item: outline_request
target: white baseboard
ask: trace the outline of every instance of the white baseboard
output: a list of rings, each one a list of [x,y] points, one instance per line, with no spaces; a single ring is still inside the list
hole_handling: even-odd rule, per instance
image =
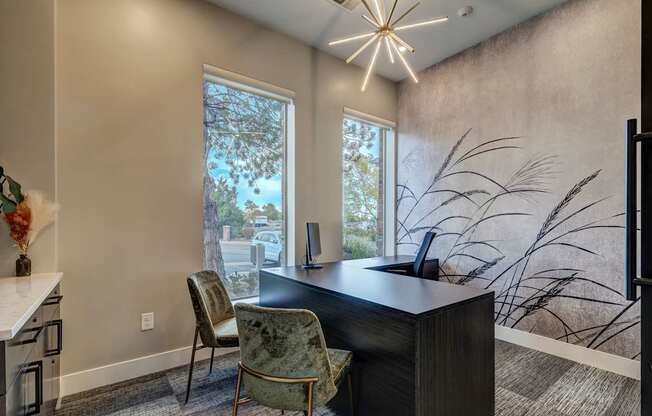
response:
[[[619,356],[575,345],[538,335],[511,328],[497,325],[495,329],[495,338],[504,341],[539,351],[593,367],[608,371],[631,378],[640,380],[641,376],[641,369],[640,362]]]
[[[191,346],[133,359],[104,366],[64,375],[61,378],[61,397],[93,389],[99,387],[119,382],[188,364],[191,356]],[[196,352],[195,360],[197,361],[210,358],[210,349],[206,348]],[[237,348],[223,348],[215,350],[215,357],[237,351]]]
[[[62,376],[61,381],[61,397],[81,392],[184,365],[190,361],[191,346],[177,349],[69,374]],[[618,374],[635,379],[640,380],[640,362],[633,360],[571,344],[527,332],[501,326],[495,326],[495,338],[508,342]],[[196,353],[196,361],[210,358],[210,349],[203,349]],[[234,352],[237,348],[216,349],[216,356]]]

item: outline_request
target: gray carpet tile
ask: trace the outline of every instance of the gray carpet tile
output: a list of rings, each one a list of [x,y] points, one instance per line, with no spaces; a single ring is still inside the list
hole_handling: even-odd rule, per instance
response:
[[[533,403],[531,400],[507,389],[502,387],[496,387],[496,394],[495,398],[496,402],[496,414],[503,416],[524,416]]]
[[[626,383],[627,379],[612,373],[581,365],[575,365],[568,371],[534,403],[533,409],[550,409],[569,416],[579,415],[586,416],[603,416],[612,405]]]
[[[625,382],[618,395],[603,416],[636,416],[640,414],[640,408],[639,410],[641,396],[640,393],[640,383],[631,379],[627,379]]]
[[[527,398],[531,400],[536,400],[563,376],[574,364],[573,362],[532,350],[525,349],[514,345],[505,346],[506,343],[497,343],[496,366],[496,384]]]
[[[614,374],[577,364],[538,352],[503,342],[496,341],[496,416],[639,416],[640,383]],[[230,416],[236,380],[237,353],[216,357],[212,374],[208,370],[208,361],[197,362],[195,368],[191,398],[188,404],[184,403],[187,378],[187,367],[181,367],[63,398],[62,409],[57,411],[56,416],[121,416],[125,415],[144,416],[163,415],[186,416]],[[246,404],[241,407],[240,416],[279,416],[281,411],[268,409],[255,404]],[[336,413],[325,407],[315,411],[316,416],[336,416]],[[286,416],[301,416],[301,412],[286,412]]]
[[[157,373],[132,380],[104,387],[64,398],[61,409],[57,412],[57,416],[81,416],[118,414],[125,409],[126,414],[132,414],[128,409],[173,395],[173,391],[164,373]],[[142,413],[146,414],[159,414],[157,413]]]

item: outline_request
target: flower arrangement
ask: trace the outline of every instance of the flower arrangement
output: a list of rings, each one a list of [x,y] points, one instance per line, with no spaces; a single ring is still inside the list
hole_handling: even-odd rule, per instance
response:
[[[31,271],[31,263],[27,257],[28,249],[33,243],[41,231],[54,222],[57,213],[60,205],[48,201],[41,192],[31,190],[23,193],[21,185],[9,176],[5,175],[4,170],[0,165],[0,214],[8,225],[11,239],[16,243],[20,256],[16,263],[17,275],[29,275]],[[4,191],[6,186],[8,192]]]

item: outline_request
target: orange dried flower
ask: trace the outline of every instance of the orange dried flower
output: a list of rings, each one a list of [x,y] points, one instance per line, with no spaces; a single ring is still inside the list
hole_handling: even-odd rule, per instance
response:
[[[4,219],[10,228],[10,237],[15,241],[19,248],[24,253],[26,253],[28,245],[28,235],[30,228],[32,218],[31,217],[31,210],[24,200],[17,207],[16,212],[4,215]]]

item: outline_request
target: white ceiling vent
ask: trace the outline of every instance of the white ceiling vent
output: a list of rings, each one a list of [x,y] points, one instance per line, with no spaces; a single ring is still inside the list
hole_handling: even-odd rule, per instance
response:
[[[350,11],[352,11],[361,4],[361,0],[329,0],[332,2]]]

